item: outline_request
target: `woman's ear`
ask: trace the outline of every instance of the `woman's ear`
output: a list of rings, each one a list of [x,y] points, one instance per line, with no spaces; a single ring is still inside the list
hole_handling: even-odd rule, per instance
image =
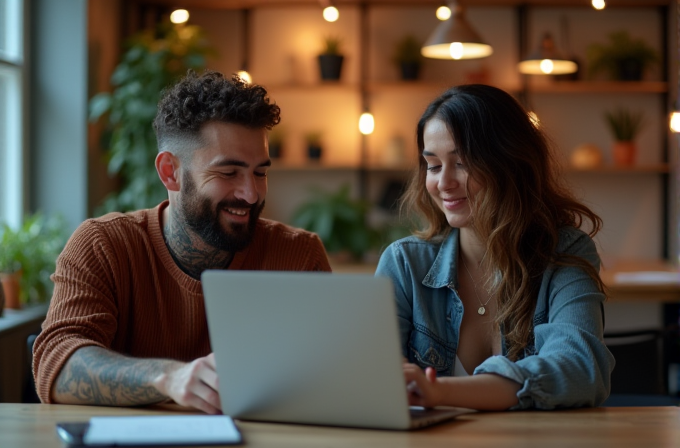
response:
[[[180,186],[179,171],[180,163],[179,158],[167,151],[163,151],[158,154],[155,160],[155,165],[160,179],[168,191],[180,191]]]

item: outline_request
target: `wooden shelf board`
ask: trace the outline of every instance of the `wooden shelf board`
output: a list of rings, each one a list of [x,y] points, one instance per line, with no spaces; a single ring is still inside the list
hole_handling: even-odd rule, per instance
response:
[[[564,168],[567,173],[575,173],[579,174],[582,173],[586,174],[593,173],[662,173],[667,173],[671,170],[668,164],[656,164],[652,165],[636,165],[629,167],[606,166],[590,169],[579,169],[571,167]]]
[[[538,93],[668,93],[668,83],[659,81],[556,81],[552,83],[543,85],[529,85],[528,91]]]

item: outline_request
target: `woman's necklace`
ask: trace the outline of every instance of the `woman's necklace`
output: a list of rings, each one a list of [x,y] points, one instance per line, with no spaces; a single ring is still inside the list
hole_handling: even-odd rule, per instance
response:
[[[488,299],[486,303],[482,303],[482,302],[479,297],[476,284],[462,256],[460,257],[465,269],[467,272],[470,279],[473,284],[474,291],[479,303],[480,303],[480,307],[478,309],[478,314],[481,315],[485,315],[486,311],[486,305],[490,302],[491,298],[491,297]]]

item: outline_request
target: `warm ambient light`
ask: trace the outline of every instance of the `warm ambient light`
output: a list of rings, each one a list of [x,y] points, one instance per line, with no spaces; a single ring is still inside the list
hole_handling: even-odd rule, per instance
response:
[[[669,124],[670,130],[675,133],[680,133],[680,112],[673,112],[670,117]]]
[[[237,72],[237,76],[239,76],[245,83],[250,84],[252,83],[252,78],[248,71],[242,70],[241,70]]]
[[[450,18],[451,14],[451,10],[449,7],[445,6],[440,6],[436,11],[436,16],[440,21],[444,21]]]
[[[333,6],[329,6],[323,9],[323,17],[326,21],[330,22],[334,22],[338,20],[339,16],[339,12],[337,8]]]
[[[518,64],[519,71],[524,74],[537,75],[553,75],[573,73],[578,70],[578,66],[574,61],[564,58],[558,50],[550,33],[545,33],[541,41],[539,48]]]
[[[373,133],[374,129],[374,118],[372,114],[368,112],[364,112],[360,117],[359,122],[359,128],[360,132],[364,135],[369,135]]]
[[[189,12],[185,9],[178,9],[174,11],[170,14],[170,19],[172,23],[179,24],[187,22],[189,18]]]
[[[421,54],[426,57],[430,58],[454,60],[465,59],[472,59],[485,57],[493,54],[493,49],[490,45],[486,44],[466,20],[463,6],[458,5],[456,1],[450,1],[448,7],[452,13],[449,18],[439,24],[421,49]]]
[[[536,113],[532,111],[529,111],[528,114],[530,120],[536,129],[540,127],[540,120]]]
[[[606,7],[605,0],[592,0],[591,5],[592,3],[593,8],[597,10],[602,10]]]

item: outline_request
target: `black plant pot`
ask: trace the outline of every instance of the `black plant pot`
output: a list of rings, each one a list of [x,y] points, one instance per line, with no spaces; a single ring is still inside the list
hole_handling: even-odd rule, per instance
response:
[[[320,160],[322,152],[322,147],[318,145],[313,144],[309,144],[308,147],[308,157],[310,160],[314,160],[316,161]]]
[[[344,56],[340,55],[328,54],[323,54],[318,56],[318,60],[320,69],[321,79],[324,80],[339,80],[340,78],[341,72]]]
[[[282,153],[282,144],[280,143],[271,143],[270,141],[269,146],[269,157],[273,159],[277,159],[281,157]]]
[[[641,63],[637,60],[633,59],[625,59],[618,62],[618,74],[620,80],[629,81],[638,81],[642,79],[643,67]]]
[[[400,64],[401,70],[401,74],[402,80],[417,80],[419,75],[420,65],[418,62],[403,62]]]

